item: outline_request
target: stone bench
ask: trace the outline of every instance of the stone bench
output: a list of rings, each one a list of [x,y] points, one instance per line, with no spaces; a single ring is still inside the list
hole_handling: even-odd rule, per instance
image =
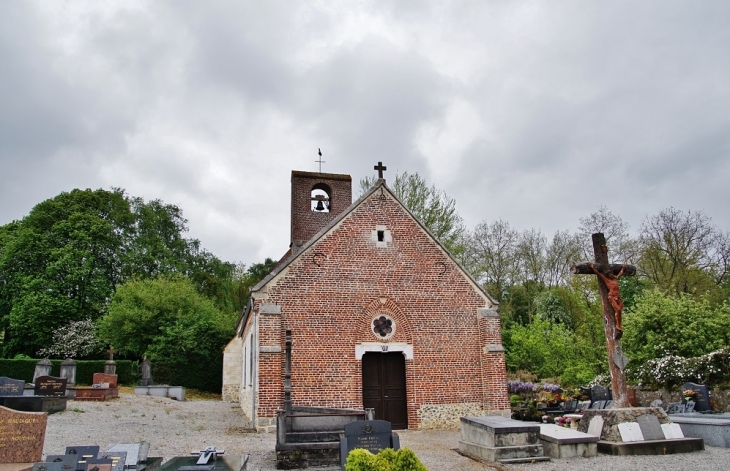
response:
[[[488,417],[461,417],[461,439],[459,443],[459,451],[463,454],[478,460],[507,463],[518,463],[538,461],[549,461],[549,457],[543,455],[543,446],[540,441],[540,426],[538,425],[497,416]]]
[[[600,437],[583,433],[573,429],[551,424],[540,424],[540,437],[543,447],[544,453],[552,458],[556,459],[578,457],[593,457],[597,455],[597,443]]]

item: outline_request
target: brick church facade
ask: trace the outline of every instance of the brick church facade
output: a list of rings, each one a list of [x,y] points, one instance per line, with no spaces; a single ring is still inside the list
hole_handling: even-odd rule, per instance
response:
[[[277,411],[284,407],[285,333],[291,334],[291,396],[293,405],[342,408],[374,407],[376,418],[391,421],[394,428],[448,428],[458,426],[460,416],[497,415],[509,416],[505,363],[497,305],[464,270],[446,249],[417,221],[381,179],[352,205],[351,176],[293,171],[292,176],[291,249],[272,272],[252,290],[251,301],[240,318],[236,335],[224,350],[223,400],[237,402],[259,430],[273,430]]]

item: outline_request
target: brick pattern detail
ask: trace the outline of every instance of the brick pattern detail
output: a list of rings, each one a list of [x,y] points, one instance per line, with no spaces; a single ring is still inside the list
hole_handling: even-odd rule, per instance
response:
[[[295,252],[334,219],[352,204],[352,184],[351,177],[347,175],[293,171],[291,179],[291,238],[292,248]],[[311,191],[318,184],[326,185],[330,190],[330,212],[317,212],[311,210]]]
[[[266,286],[266,302],[283,306],[281,316],[260,315],[259,345],[273,345],[278,341],[284,352],[284,331],[292,330],[292,399],[294,404],[329,407],[362,408],[362,363],[355,358],[355,345],[379,340],[371,333],[370,322],[376,313],[386,313],[397,322],[396,334],[385,342],[404,342],[413,346],[414,358],[405,362],[409,428],[420,428],[426,406],[443,410],[480,409],[483,415],[502,414],[509,410],[504,352],[485,352],[485,345],[501,345],[500,319],[480,316],[477,309],[489,307],[489,302],[473,283],[388,192],[375,191]],[[258,418],[273,418],[283,403],[284,354],[261,353],[259,367]],[[392,234],[392,244],[378,248],[370,235],[377,225],[385,225]]]

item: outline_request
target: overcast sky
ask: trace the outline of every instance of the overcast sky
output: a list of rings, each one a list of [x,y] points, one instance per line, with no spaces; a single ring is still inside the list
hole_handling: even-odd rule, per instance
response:
[[[636,234],[643,218],[668,207],[705,211],[719,227],[730,230],[730,1],[712,1],[345,1],[21,1],[0,1],[0,225],[26,216],[35,204],[75,188],[124,188],[129,194],[180,206],[189,222],[189,234],[222,260],[252,263],[281,256],[289,245],[290,170],[317,171],[317,148],[323,151],[323,172],[352,174],[354,186],[381,160],[387,167],[386,180],[401,171],[416,172],[454,198],[469,228],[501,217],[518,229],[540,228],[549,238],[557,230],[577,231],[580,220],[604,205],[624,219]]]

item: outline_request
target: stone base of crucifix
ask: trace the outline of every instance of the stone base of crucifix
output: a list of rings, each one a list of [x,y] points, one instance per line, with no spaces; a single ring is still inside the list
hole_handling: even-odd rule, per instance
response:
[[[581,263],[572,267],[572,273],[577,274],[589,274],[598,276],[598,283],[602,301],[603,309],[604,330],[606,338],[606,343],[614,407],[629,407],[628,390],[624,371],[629,359],[623,353],[620,339],[623,333],[617,324],[621,318],[623,306],[620,296],[618,285],[618,279],[622,276],[633,276],[636,271],[635,267],[628,265],[610,264],[608,260],[606,243],[604,234],[597,233],[592,235],[595,259],[595,263]]]

